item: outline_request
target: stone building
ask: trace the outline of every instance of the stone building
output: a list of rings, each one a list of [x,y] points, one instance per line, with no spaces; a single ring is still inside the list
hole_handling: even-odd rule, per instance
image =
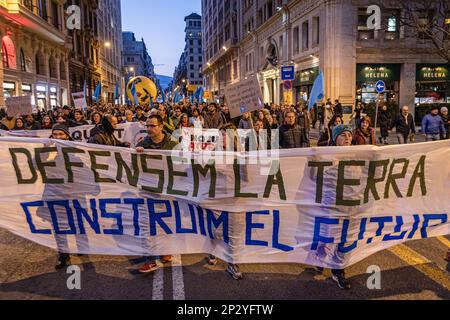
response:
[[[95,88],[101,79],[101,73],[99,55],[100,46],[99,35],[99,31],[97,18],[99,5],[99,0],[67,0],[65,3],[65,8],[74,5],[78,5],[81,9],[81,30],[68,30],[71,43],[71,48],[69,68],[71,93],[82,92],[86,83],[86,98],[88,103],[92,103],[92,98]]]
[[[123,83],[122,79],[123,74],[122,65],[122,51],[123,47],[122,34],[121,1],[119,0],[100,0],[97,17],[99,32],[100,46],[99,55],[100,53],[99,62],[101,71],[102,91],[103,100],[107,102],[114,103],[114,98],[116,86],[117,85],[119,89],[119,96],[122,96],[123,90]]]
[[[203,85],[203,76],[202,72],[203,66],[203,54],[202,45],[203,41],[202,36],[202,20],[201,16],[195,13],[193,13],[185,17],[186,26],[185,29],[185,47],[183,52],[180,57],[178,65],[175,69],[173,80],[174,89],[181,88],[182,94],[193,94],[197,87]]]
[[[1,0],[0,5],[0,38],[2,42],[2,61],[0,65],[0,107],[5,106],[5,99],[12,96],[33,95],[38,108],[45,109],[54,106],[68,104],[70,95],[69,82],[69,56],[70,49],[67,45],[67,32],[65,24],[64,10],[62,2],[42,0]]]
[[[395,1],[391,1],[391,8],[382,12],[382,28],[378,31],[367,28],[368,13],[367,8],[378,1],[358,0],[281,0],[275,1],[251,0],[239,1],[234,8],[231,0],[232,14],[227,16],[221,9],[224,1],[218,1],[215,8],[213,0],[203,0],[205,47],[204,53],[205,59],[204,76],[207,89],[214,91],[216,95],[223,95],[224,85],[252,75],[258,75],[265,102],[282,103],[291,95],[293,103],[308,98],[315,80],[320,71],[324,71],[325,94],[329,99],[339,99],[346,107],[347,114],[356,101],[374,102],[377,97],[374,86],[378,79],[385,81],[387,89],[385,99],[400,105],[408,105],[412,108],[419,103],[450,103],[450,78],[448,62],[432,53],[434,48],[431,40],[403,25],[399,21],[402,11]],[[234,44],[219,51],[223,27],[218,21],[228,21],[233,14],[237,15],[238,37]],[[294,88],[286,90],[280,74],[281,66],[295,66],[296,78],[290,85]],[[220,71],[221,65],[227,71],[229,63],[233,71],[233,61],[238,61],[240,70],[221,76]]]
[[[123,62],[123,66],[126,71],[126,83],[130,77],[137,76],[145,76],[155,81],[155,77],[154,66],[151,58],[148,52],[144,39],[141,39],[141,41],[137,41],[133,32],[123,32],[123,52],[122,56]]]

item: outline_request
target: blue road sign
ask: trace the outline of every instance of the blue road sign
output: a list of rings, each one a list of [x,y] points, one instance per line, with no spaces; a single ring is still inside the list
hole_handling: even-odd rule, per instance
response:
[[[376,90],[378,93],[382,93],[385,92],[386,86],[385,82],[381,80],[376,83]]]
[[[282,81],[294,81],[295,79],[295,67],[293,66],[282,66],[281,71],[281,75]]]

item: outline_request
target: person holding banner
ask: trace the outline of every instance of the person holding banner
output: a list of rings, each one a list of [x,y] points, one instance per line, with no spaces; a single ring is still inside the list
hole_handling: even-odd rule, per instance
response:
[[[353,130],[351,126],[342,124],[335,127],[332,132],[332,146],[343,147],[349,147],[353,145]],[[334,269],[332,272],[332,280],[337,284],[340,289],[345,290],[350,290],[351,286],[350,282],[346,279],[345,270]],[[338,248],[332,248],[336,251],[333,253],[337,256],[341,255]],[[324,268],[318,267],[317,269],[321,274],[324,270]]]
[[[164,132],[164,122],[161,116],[157,115],[151,115],[147,120],[146,124],[148,136],[143,140],[137,144],[136,148],[136,152],[141,153],[145,152],[145,150],[171,150],[175,148],[177,144],[176,142],[172,141],[172,138],[170,134]],[[140,273],[150,273],[155,271],[160,268],[156,262],[157,257],[145,257],[147,261],[144,264],[139,270]],[[159,260],[163,263],[169,263],[172,261],[172,257],[169,255],[163,256]]]

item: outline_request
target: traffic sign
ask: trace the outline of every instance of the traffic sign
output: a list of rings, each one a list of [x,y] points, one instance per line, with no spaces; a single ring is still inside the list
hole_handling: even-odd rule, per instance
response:
[[[293,66],[282,66],[281,69],[281,75],[282,81],[294,81],[295,79],[295,67]]]
[[[378,93],[382,93],[385,92],[386,88],[386,85],[384,81],[381,80],[377,82],[375,88],[376,86],[376,90]]]
[[[286,91],[292,90],[292,82],[290,81],[285,81],[284,84],[284,90],[288,90]]]

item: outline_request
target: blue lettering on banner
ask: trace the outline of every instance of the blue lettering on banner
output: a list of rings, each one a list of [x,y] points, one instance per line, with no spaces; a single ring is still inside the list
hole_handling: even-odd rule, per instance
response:
[[[35,201],[37,202],[22,203],[21,206],[24,211],[26,218],[26,220],[30,228],[30,230],[32,234],[36,234],[51,235],[52,231],[49,229],[41,230],[37,230],[33,222],[31,214],[29,210],[29,208],[34,207],[40,208],[44,206],[44,202],[42,201]]]
[[[111,213],[107,212],[106,207],[109,204],[121,204],[121,199],[103,199],[99,200],[99,206],[102,218],[111,219],[112,219],[116,220],[117,228],[118,229],[105,229],[104,232],[105,235],[123,235],[124,233],[124,229],[122,221],[122,214],[120,213]]]
[[[179,201],[136,198],[114,198],[108,199],[41,201],[22,203],[21,204],[30,232],[39,235],[84,235],[89,234],[121,236],[125,233],[124,221],[130,221],[130,234],[136,236],[152,236],[182,234],[202,235],[213,240],[220,240],[230,245],[230,213],[226,211],[220,212],[206,209],[194,204],[188,204],[182,209]],[[321,245],[336,244],[338,251],[345,254],[357,249],[360,245],[371,244],[375,239],[382,242],[407,240],[415,238],[428,238],[430,230],[448,224],[448,213],[428,214],[410,216],[406,226],[404,216],[386,216],[356,219],[344,219],[325,217],[315,217],[311,248],[310,251],[317,251]],[[268,247],[271,241],[272,247],[282,252],[289,252],[296,249],[280,242],[280,236],[296,238],[298,231],[292,228],[288,232],[281,227],[281,210],[245,212],[245,245],[250,246]],[[129,209],[123,212],[108,212],[107,207],[118,207],[122,205],[129,205]],[[43,223],[37,224],[37,220],[33,221],[34,215],[43,219]],[[369,227],[369,223],[377,225],[376,231]],[[350,223],[357,223],[360,225],[352,227]],[[357,238],[351,240],[350,232]],[[51,226],[46,229],[42,224]],[[104,225],[113,227],[106,229]]]
[[[265,229],[265,225],[261,223],[253,223],[252,219],[254,215],[270,215],[270,211],[266,210],[267,211],[246,212],[246,245],[250,246],[254,246],[269,247],[268,242],[259,240],[253,240],[252,237],[252,230],[257,229]]]
[[[60,235],[76,235],[77,233],[72,210],[70,206],[70,202],[67,200],[62,201],[47,201],[47,205],[49,209],[52,220],[53,225],[55,232],[55,234]],[[66,213],[68,224],[70,228],[69,230],[61,230],[60,226],[60,222],[55,207],[63,207]]]

